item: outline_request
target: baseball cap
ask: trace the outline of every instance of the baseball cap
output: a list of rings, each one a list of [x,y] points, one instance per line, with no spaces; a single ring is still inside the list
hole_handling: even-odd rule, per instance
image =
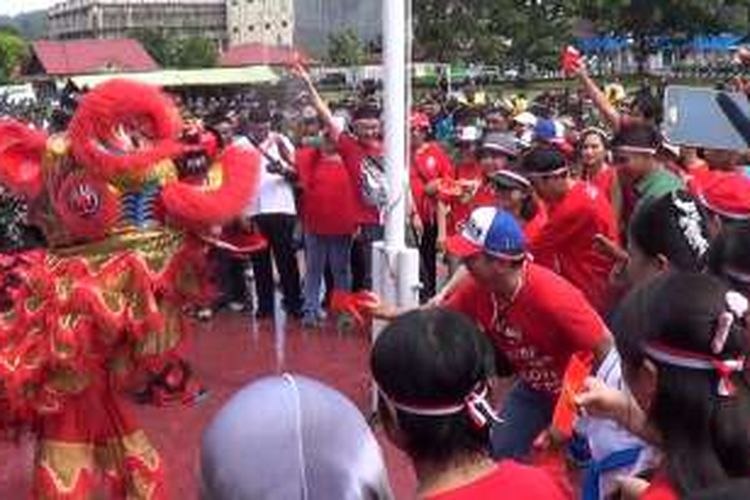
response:
[[[562,139],[565,131],[563,125],[556,121],[551,119],[540,119],[534,128],[534,138],[537,140],[550,142]]]
[[[533,114],[527,111],[525,111],[520,113],[513,118],[514,121],[520,124],[525,125],[529,127],[534,127],[537,123],[537,117]]]
[[[728,172],[709,172],[708,174],[704,174],[706,178],[701,182],[698,188],[698,198],[706,208],[724,218],[732,220],[750,220],[750,180],[743,174]]]
[[[482,142],[481,149],[487,151],[499,152],[513,158],[517,157],[519,153],[518,143],[516,137],[509,133],[489,133],[484,138]]]
[[[474,210],[462,228],[461,232],[449,238],[446,242],[446,248],[448,252],[460,258],[464,258],[483,253],[502,259],[513,260],[521,260],[525,258],[526,252],[525,238],[522,229],[514,218],[509,212],[493,207],[481,207]]]

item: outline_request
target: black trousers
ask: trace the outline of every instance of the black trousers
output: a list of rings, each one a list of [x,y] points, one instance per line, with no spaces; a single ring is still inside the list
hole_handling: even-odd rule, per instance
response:
[[[373,243],[382,240],[384,236],[384,227],[379,225],[368,224],[361,226],[359,234],[355,238],[352,244],[351,257],[352,279],[352,291],[372,290],[372,259]]]
[[[279,274],[283,296],[283,305],[286,311],[291,314],[299,314],[302,306],[302,301],[299,270],[296,255],[296,244],[294,240],[294,231],[297,218],[293,215],[285,214],[261,214],[253,217],[253,221],[257,226],[260,232],[269,242],[268,250],[254,254],[252,260],[259,314],[270,314],[274,309],[274,293],[275,289],[273,277],[272,254]]]
[[[217,309],[222,307],[229,302],[235,302],[246,303],[248,292],[246,284],[245,271],[247,264],[247,258],[240,258],[227,251],[228,250],[216,249],[212,249],[209,255],[210,263],[215,272],[215,280],[214,285],[218,293],[214,304]]]
[[[431,223],[424,226],[424,231],[421,239],[419,243],[420,263],[420,280],[421,284],[420,293],[420,302],[425,303],[435,295],[436,291],[437,244],[438,230],[437,224]]]

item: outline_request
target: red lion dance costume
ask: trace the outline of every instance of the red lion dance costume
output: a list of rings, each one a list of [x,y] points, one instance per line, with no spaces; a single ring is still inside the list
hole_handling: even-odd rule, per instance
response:
[[[28,429],[38,438],[34,478],[34,497],[46,499],[89,499],[102,482],[114,498],[153,499],[166,497],[161,458],[121,402],[123,389],[131,386],[139,371],[157,372],[175,353],[186,333],[185,306],[205,299],[205,240],[200,236],[236,217],[251,199],[257,186],[259,160],[255,152],[230,146],[212,160],[203,186],[180,181],[175,161],[190,150],[178,140],[183,125],[173,101],[153,87],[116,79],[96,88],[83,98],[66,134],[50,137],[11,120],[0,120],[0,182],[27,199],[34,222],[43,229],[50,248],[1,256],[0,261],[1,298],[0,307],[0,430],[10,435]]]

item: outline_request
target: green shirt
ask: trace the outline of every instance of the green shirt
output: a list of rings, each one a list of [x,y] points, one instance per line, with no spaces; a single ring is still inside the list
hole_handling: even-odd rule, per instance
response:
[[[681,178],[665,168],[657,168],[642,178],[635,184],[634,189],[638,199],[636,206],[641,205],[646,202],[659,198],[667,194],[684,188],[684,184]]]

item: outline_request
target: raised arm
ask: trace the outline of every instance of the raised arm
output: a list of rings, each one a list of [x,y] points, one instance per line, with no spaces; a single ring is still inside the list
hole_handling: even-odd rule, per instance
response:
[[[599,88],[596,82],[592,79],[584,65],[581,65],[577,71],[577,75],[580,79],[586,92],[593,101],[595,105],[607,122],[616,130],[621,126],[621,114],[609,101],[603,90]]]
[[[342,130],[338,128],[334,122],[332,112],[317,90],[307,70],[300,64],[296,64],[291,67],[293,73],[299,77],[304,82],[311,97],[314,105],[325,125],[334,142],[337,141]]]

